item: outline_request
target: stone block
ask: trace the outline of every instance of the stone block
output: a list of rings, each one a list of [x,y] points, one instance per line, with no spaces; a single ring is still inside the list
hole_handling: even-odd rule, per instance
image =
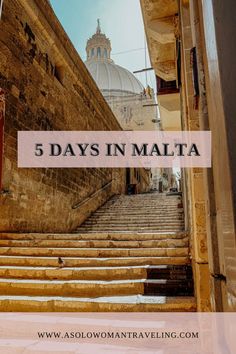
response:
[[[199,264],[194,261],[193,260],[193,265],[192,263],[194,274],[195,293],[197,304],[197,311],[203,312],[207,312],[211,311],[210,294],[210,277],[209,268],[208,264]]]

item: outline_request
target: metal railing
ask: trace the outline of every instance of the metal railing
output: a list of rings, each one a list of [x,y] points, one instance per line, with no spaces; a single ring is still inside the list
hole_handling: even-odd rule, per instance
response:
[[[90,195],[80,202],[72,206],[72,209],[76,209],[80,207],[92,199],[99,193],[103,190],[105,189],[112,184],[113,180],[111,180],[111,181],[107,183],[98,190]]]

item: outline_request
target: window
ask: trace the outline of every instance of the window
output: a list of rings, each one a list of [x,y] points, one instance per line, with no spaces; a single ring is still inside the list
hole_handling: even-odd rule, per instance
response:
[[[121,108],[122,117],[125,124],[129,124],[132,118],[132,108],[129,106],[125,106]]]
[[[179,92],[179,88],[177,86],[177,82],[176,80],[170,81],[166,81],[157,76],[156,75],[157,85],[157,91],[159,95],[164,94],[168,94],[175,93]]]
[[[92,48],[91,51],[91,57],[94,57],[95,51],[94,53],[94,48]]]
[[[97,55],[100,59],[101,55],[101,48],[99,46],[97,49]]]
[[[64,73],[64,68],[61,66],[57,66],[56,64],[55,68],[54,73],[55,78],[63,85]]]
[[[190,52],[190,56],[192,71],[193,80],[194,88],[194,96],[199,96],[199,85],[198,74],[197,57],[196,47],[193,47]]]
[[[107,50],[105,47],[104,52],[104,58],[107,58],[108,57]]]

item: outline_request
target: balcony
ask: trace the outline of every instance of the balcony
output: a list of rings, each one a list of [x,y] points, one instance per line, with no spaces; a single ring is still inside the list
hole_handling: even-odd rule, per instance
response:
[[[157,76],[156,75],[157,89],[157,94],[160,95],[165,95],[175,93],[179,93],[179,89],[177,86],[176,80],[170,81],[166,81]]]

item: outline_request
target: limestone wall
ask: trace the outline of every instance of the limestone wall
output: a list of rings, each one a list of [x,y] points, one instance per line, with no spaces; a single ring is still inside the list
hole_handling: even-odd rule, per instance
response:
[[[156,104],[154,97],[147,97],[142,94],[137,95],[121,96],[105,96],[107,101],[121,126],[125,130],[137,130],[146,131],[151,130],[151,131],[160,129],[159,128],[158,122],[157,107],[153,105]]]
[[[178,94],[167,94],[159,95],[160,111],[163,128],[170,130],[175,129],[179,130],[196,131],[200,130],[200,108],[199,106],[202,102],[202,97],[195,97],[190,56],[191,49],[194,45],[192,37],[192,29],[190,19],[190,15],[189,2],[179,1],[179,13],[176,17],[178,11],[174,12],[174,10],[177,5],[177,1],[162,1],[154,2],[141,0],[144,18],[145,27],[148,38],[149,48],[152,64],[158,77],[168,81],[177,80],[177,62],[178,58],[177,51],[174,49],[174,61],[172,60],[173,52],[173,45],[176,46],[176,40],[180,40],[181,46],[181,78],[180,103]],[[194,168],[192,169],[184,169],[183,174],[184,207],[185,211],[185,225],[190,237],[190,251],[194,275],[195,295],[197,302],[197,307],[198,311],[211,311],[210,294],[210,276],[208,260],[207,227],[207,192],[204,188],[204,172],[202,168]],[[162,54],[163,61],[155,60],[156,53],[161,50],[165,53]],[[168,19],[171,21],[167,27]],[[167,71],[162,71],[165,66]],[[174,64],[174,72],[172,64]],[[181,112],[178,112],[180,107]]]
[[[199,311],[211,311],[210,294],[210,276],[208,260],[207,223],[207,191],[204,184],[204,169],[200,168],[194,168],[185,171],[186,183],[185,188],[188,189],[188,202],[187,206],[189,210],[189,218],[188,227],[191,233],[191,253],[195,284],[195,293],[197,301],[197,306]],[[206,130],[202,125],[201,109],[203,102],[203,86],[201,86],[199,98],[195,97],[194,92],[194,85],[192,77],[192,70],[190,58],[191,49],[196,45],[196,39],[194,39],[194,34],[197,29],[197,22],[195,29],[193,25],[192,26],[189,5],[181,3],[181,25],[180,29],[182,44],[182,109],[183,107],[182,116],[184,129],[191,131]],[[199,59],[199,69],[200,67],[200,56]]]
[[[236,11],[235,2],[231,0],[224,2],[218,0],[214,1],[208,1],[198,0],[199,20],[202,29],[203,55],[207,90],[206,91],[209,119],[209,126],[212,132],[213,176],[210,187],[214,196],[213,203],[210,204],[211,221],[210,225],[211,229],[211,245],[212,253],[210,257],[211,265],[211,272],[215,275],[212,278],[212,286],[216,295],[214,300],[216,309],[223,304],[223,311],[236,311],[236,294],[235,290],[236,274],[236,240],[235,236],[236,232],[236,189],[235,185],[236,175],[236,155],[235,142],[236,128],[235,117],[236,113],[235,92],[235,85],[236,73],[235,58],[236,50],[233,38],[235,38],[236,33],[235,20]]]
[[[17,130],[121,130],[116,119],[91,77],[56,17],[47,0],[32,0],[28,1],[14,0],[4,1],[0,30],[0,87],[5,90],[6,102],[4,157],[3,168],[3,189],[0,196],[0,231],[33,231],[62,232],[72,230],[100,205],[104,203],[114,192],[124,189],[124,178],[107,186],[90,201],[76,210],[71,207],[81,201],[112,180],[112,169],[17,169]],[[121,177],[115,170],[116,179]]]

